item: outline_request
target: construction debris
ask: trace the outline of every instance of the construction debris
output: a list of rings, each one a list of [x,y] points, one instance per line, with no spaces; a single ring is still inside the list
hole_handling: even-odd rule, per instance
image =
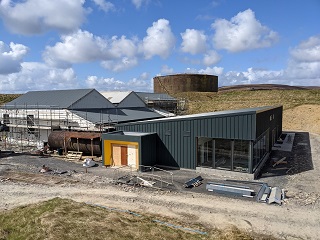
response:
[[[285,161],[286,157],[284,157],[282,158],[276,162],[272,165],[274,167],[281,163],[288,163]]]
[[[44,165],[43,165],[39,172],[42,173],[44,173],[52,171],[50,168]]]
[[[282,203],[282,192],[280,188],[278,187],[273,187],[272,186],[271,191],[268,198],[268,204],[275,203],[279,204],[280,206]]]
[[[137,179],[141,181],[140,184],[141,186],[154,187],[152,186],[156,183],[154,182],[148,181],[140,177],[136,177]]]
[[[86,168],[91,167],[92,167],[96,166],[96,162],[91,158],[86,158],[83,162],[83,167],[88,167]]]
[[[246,186],[233,185],[229,184],[216,183],[212,182],[208,182],[206,186],[206,189],[209,191],[221,193],[229,194],[246,197],[253,197],[254,195],[254,190]]]
[[[196,187],[202,184],[202,180],[204,179],[200,176],[198,176],[198,177],[190,179],[189,181],[185,182],[184,186],[185,188],[189,188]]]
[[[269,187],[268,184],[264,183],[261,187],[257,195],[257,201],[260,202],[269,203],[267,204],[277,203],[278,205],[282,205],[283,201],[285,198],[285,191],[282,189],[278,187]]]
[[[285,193],[284,190],[278,187],[270,187],[267,183],[259,182],[246,181],[236,180],[230,180],[228,179],[222,182],[208,182],[206,186],[207,191],[219,193],[240,197],[255,198],[257,202],[267,203],[270,204],[275,203],[281,205],[285,197]],[[233,185],[228,183],[233,182]]]

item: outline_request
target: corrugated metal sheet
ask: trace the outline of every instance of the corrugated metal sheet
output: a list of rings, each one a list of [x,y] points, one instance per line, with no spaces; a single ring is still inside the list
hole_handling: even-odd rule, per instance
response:
[[[261,121],[257,122],[256,115],[265,112],[269,118],[270,113],[281,110],[282,113],[282,107],[262,107],[260,108],[255,108],[199,114],[146,121],[124,124],[120,124],[116,127],[119,130],[135,132],[157,132],[159,137],[157,148],[158,164],[163,165],[176,166],[182,168],[196,169],[196,152],[197,154],[196,137],[220,138],[236,140],[238,139],[254,141],[256,138],[256,125],[258,124],[266,131],[270,126]]]
[[[146,107],[146,103],[134,92],[132,92],[124,98],[118,105],[119,108],[142,107]]]
[[[197,119],[201,118],[214,117],[216,116],[221,117],[237,115],[248,114],[254,114],[270,110],[270,109],[274,109],[276,107],[269,106],[265,106],[263,107],[251,108],[235,110],[229,110],[213,112],[195,114],[189,115],[185,115],[173,117],[171,117],[163,119],[152,120],[142,121],[141,122],[141,123],[150,122],[156,122],[167,121],[165,122],[174,121],[188,119]],[[140,122],[137,122],[137,124],[140,123]]]
[[[95,89],[88,94],[78,100],[69,107],[69,109],[87,109],[89,108],[96,109],[115,108],[115,106]]]
[[[166,100],[173,101],[177,100],[175,98],[167,94],[163,93],[156,93],[140,92],[135,92],[143,101],[147,100],[152,101],[164,101]]]
[[[114,107],[110,102],[101,95],[94,89],[75,89],[71,90],[64,90],[42,91],[31,91],[6,104],[5,104],[3,108],[39,108],[48,108],[50,107],[54,108],[67,109],[71,107],[76,108],[88,108],[94,106],[95,108],[104,106],[106,108],[110,107]]]
[[[103,109],[95,110],[91,109],[85,110],[78,111],[80,110],[70,110],[72,113],[77,115],[93,123],[118,123],[136,121],[144,119],[150,119],[161,118],[165,117],[147,108],[135,108],[129,109],[121,108],[117,108],[115,109]]]
[[[161,157],[158,160],[158,164],[163,165],[175,166],[183,168],[195,169],[196,160],[196,138],[201,136],[205,137],[216,138],[234,139],[255,140],[255,115],[253,111],[251,113],[239,115],[220,117],[217,115],[213,115],[210,117],[195,119],[179,118],[175,121],[154,121],[135,123],[124,125],[120,125],[116,128],[120,130],[142,132],[157,132],[161,140],[158,144],[157,155]]]

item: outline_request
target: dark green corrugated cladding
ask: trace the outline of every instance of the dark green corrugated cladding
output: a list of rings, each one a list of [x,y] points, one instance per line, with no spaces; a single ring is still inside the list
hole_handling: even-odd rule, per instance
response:
[[[282,132],[282,106],[274,107],[263,107],[207,113],[181,116],[161,119],[122,124],[117,125],[117,130],[129,132],[150,133],[157,133],[156,144],[156,159],[155,161],[157,165],[191,169],[196,169],[196,167],[206,167],[219,169],[252,173],[266,154],[270,151],[273,144]],[[155,149],[150,146],[149,149]]]

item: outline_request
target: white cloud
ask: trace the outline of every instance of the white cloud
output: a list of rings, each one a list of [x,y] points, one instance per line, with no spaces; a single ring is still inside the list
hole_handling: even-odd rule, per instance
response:
[[[107,39],[96,36],[89,32],[80,30],[71,34],[61,36],[61,41],[56,43],[54,46],[47,46],[43,54],[43,58],[46,63],[52,67],[65,68],[71,67],[72,64],[89,62],[100,61],[102,66],[107,69],[116,72],[123,71],[138,65],[139,59],[143,55],[148,59],[155,55],[158,55],[164,58],[169,55],[174,45],[175,40],[168,21],[164,19],[159,19],[158,21],[153,23],[153,26],[147,29],[147,35],[142,41],[136,38],[129,39],[124,36],[119,37],[115,36]]]
[[[94,88],[98,90],[102,90],[111,91],[116,90],[125,91],[129,90],[138,91],[151,91],[150,83],[140,77],[141,78],[134,78],[126,82],[121,81],[114,78],[106,78],[94,76],[89,76],[86,80],[85,82],[87,87],[90,88]],[[143,73],[142,76],[144,75]]]
[[[292,80],[298,81],[302,82],[298,85],[308,84],[307,83],[315,85],[320,85],[320,36],[313,36],[306,40],[302,42],[291,50],[290,53],[291,58],[289,59],[288,66],[285,72],[287,77]]]
[[[207,67],[206,69],[202,69],[196,72],[202,74],[214,75],[219,76],[223,74],[223,72],[224,68],[220,67],[211,67],[213,68]]]
[[[207,39],[206,35],[201,31],[193,29],[185,29],[187,30],[183,33],[181,33],[181,36],[183,41],[181,45],[181,50],[184,52],[194,54],[203,53],[206,51],[207,47],[206,43]]]
[[[29,49],[25,46],[21,44],[15,44],[12,41],[8,47],[4,42],[0,41],[0,74],[10,74],[12,73],[19,72],[21,68],[21,64],[23,60],[23,57],[27,54],[28,50]]]
[[[137,9],[141,9],[140,8],[143,4],[148,5],[150,1],[151,0],[132,0],[132,2]]]
[[[128,90],[141,91],[149,91],[151,90],[150,86],[150,82],[142,79],[132,78],[134,79],[129,80],[128,84],[127,82]]]
[[[211,25],[215,32],[213,39],[214,44],[217,49],[225,49],[231,52],[238,52],[253,49],[260,48],[269,47],[276,42],[278,38],[278,34],[267,27],[262,25],[255,17],[254,13],[251,9],[247,9],[246,11],[240,12],[229,21],[225,19],[218,19]]]
[[[245,84],[261,84],[265,83],[272,84],[279,84],[301,86],[320,86],[320,36],[313,36],[302,42],[297,46],[290,50],[290,56],[288,60],[288,64],[286,68],[281,70],[276,71],[264,69],[249,68],[245,71],[240,72],[230,71],[219,76],[219,85],[228,86],[226,85]]]
[[[41,63],[30,62],[26,62],[21,64],[22,67],[20,72],[7,75],[1,77],[0,91],[4,93],[23,92],[34,90],[55,89],[66,89],[77,88],[78,85],[75,73],[72,68],[64,69],[57,69],[51,68]]]
[[[145,72],[144,72],[140,75],[140,79],[145,80],[149,79],[149,73]]]
[[[103,61],[101,62],[101,66],[109,70],[116,72],[120,72],[131,68],[137,65],[138,64],[138,60],[137,58],[133,58],[123,57],[122,59],[116,60],[109,60]]]
[[[172,74],[174,72],[173,68],[168,67],[170,66],[164,65],[163,65],[161,69],[161,74]]]
[[[313,36],[308,39],[309,40],[304,41],[290,51],[290,53],[294,60],[300,62],[319,62],[320,60],[320,36]]]
[[[70,32],[78,29],[85,20],[87,11],[83,7],[85,0],[71,0],[73,1],[65,0],[30,0],[20,1],[15,3],[10,0],[2,0],[0,3],[0,16],[8,29],[14,33],[27,35],[38,34],[51,30],[56,30],[60,32]]]
[[[59,67],[70,67],[70,65],[74,63],[78,63],[94,61],[103,59],[108,58],[107,45],[108,45],[107,41],[88,32],[79,30],[71,35],[66,35],[61,37],[62,42],[58,42],[54,47],[47,46],[45,51],[43,55],[45,62],[52,66]]]
[[[203,59],[203,63],[205,66],[209,66],[213,65],[217,63],[221,60],[221,57],[216,51],[212,50],[210,51],[209,51],[205,54]]]
[[[158,55],[163,58],[165,58],[169,56],[173,47],[174,47],[175,42],[175,38],[171,30],[169,23],[169,21],[165,19],[159,19],[158,21],[153,23],[153,26],[148,28],[147,31],[147,35],[143,40],[142,46],[142,50],[144,54],[146,59],[149,59],[156,55]]]
[[[273,71],[269,70],[261,69],[248,68],[247,71],[238,72],[236,71],[231,71],[227,72],[224,74],[219,75],[219,85],[222,86],[236,85],[247,84],[286,84],[285,81],[284,76],[284,72],[283,70],[277,71]]]
[[[94,88],[98,90],[109,90],[107,91],[116,90],[125,90],[125,86],[126,84],[122,81],[116,80],[113,78],[99,78],[96,76],[88,76],[88,77],[85,81],[87,87],[90,88]]]
[[[138,40],[136,39],[128,39],[124,36],[123,35],[120,39],[116,36],[115,36],[111,38],[110,43],[110,51],[111,55],[117,58],[120,58],[124,56],[131,58],[135,56],[137,54],[137,50]]]
[[[113,3],[103,0],[93,0],[96,5],[102,10],[105,12],[109,12],[110,11],[115,10],[115,7]]]

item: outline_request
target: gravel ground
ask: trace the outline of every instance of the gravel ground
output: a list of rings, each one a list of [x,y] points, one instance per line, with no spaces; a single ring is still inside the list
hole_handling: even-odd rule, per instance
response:
[[[186,189],[182,186],[185,181],[199,175],[193,171],[174,171],[174,187],[165,187],[161,190],[142,187],[136,187],[124,184],[117,184],[112,180],[120,174],[112,168],[105,168],[98,162],[96,167],[85,170],[80,162],[72,162],[52,157],[42,157],[23,154],[14,154],[0,158],[0,211],[23,205],[37,202],[56,197],[63,197],[82,202],[88,202],[135,211],[161,214],[170,217],[174,217],[186,221],[195,221],[207,226],[222,227],[232,224],[249,231],[254,231],[273,235],[283,239],[319,239],[318,232],[320,228],[320,189],[317,185],[320,179],[319,173],[320,163],[320,136],[315,134],[309,134],[305,132],[296,132],[291,153],[278,151],[273,153],[272,157],[287,157],[287,164],[275,166],[292,170],[287,174],[281,170],[274,170],[271,161],[259,181],[266,182],[271,186],[278,186],[287,190],[288,197],[282,206],[259,203],[245,198],[231,198],[226,196],[209,193],[205,191],[205,184],[193,189]],[[39,172],[43,165],[54,170],[44,174]],[[208,181],[214,178],[214,176],[202,175]],[[56,174],[55,170],[68,172],[63,174]],[[130,174],[126,172],[121,175]]]

